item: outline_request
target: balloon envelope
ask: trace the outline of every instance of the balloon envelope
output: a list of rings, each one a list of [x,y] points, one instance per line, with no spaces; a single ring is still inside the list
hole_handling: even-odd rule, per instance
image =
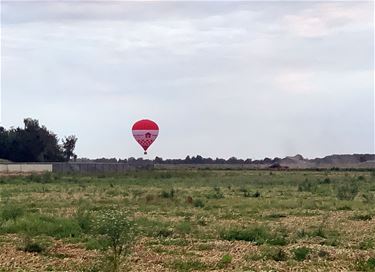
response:
[[[147,150],[156,139],[158,136],[159,132],[159,128],[157,124],[150,120],[144,119],[135,123],[132,128],[132,132],[134,137],[137,142],[141,145],[145,152],[145,154],[147,154]]]

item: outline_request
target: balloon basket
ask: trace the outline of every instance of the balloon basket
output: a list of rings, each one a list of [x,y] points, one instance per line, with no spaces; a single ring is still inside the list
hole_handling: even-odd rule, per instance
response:
[[[147,155],[147,152],[144,152],[144,155]]]

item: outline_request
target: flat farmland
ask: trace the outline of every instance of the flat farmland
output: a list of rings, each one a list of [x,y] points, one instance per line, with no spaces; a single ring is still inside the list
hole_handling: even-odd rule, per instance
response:
[[[24,176],[0,176],[0,271],[209,271],[375,271],[375,171],[291,171],[230,170],[155,170],[151,171],[135,171],[120,175],[59,175],[51,174]],[[113,267],[111,236],[99,231],[107,228],[98,228],[98,224],[117,225],[110,222],[114,217],[121,222],[131,223],[131,236],[126,243],[126,256],[122,257],[118,267]]]

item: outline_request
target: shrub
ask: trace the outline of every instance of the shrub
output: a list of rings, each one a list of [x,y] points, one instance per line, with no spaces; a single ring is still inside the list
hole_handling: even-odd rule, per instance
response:
[[[123,258],[130,254],[131,248],[135,238],[136,233],[134,224],[129,220],[124,212],[116,210],[107,210],[97,215],[96,219],[95,217],[94,229],[97,234],[101,235],[101,237],[109,242],[110,256],[109,254],[108,258],[110,262],[111,270],[112,272],[119,271]]]
[[[336,195],[339,200],[352,200],[355,198],[359,191],[358,186],[356,183],[352,183],[348,184],[344,184],[338,187],[337,191],[337,195]]]
[[[41,244],[34,242],[30,242],[28,243],[27,243],[23,249],[23,251],[27,252],[36,253],[40,253],[44,251],[45,249]]]
[[[175,194],[175,190],[172,188],[169,192],[167,191],[162,191],[161,193],[161,197],[164,198],[174,198]]]
[[[203,201],[204,200],[198,199],[194,200],[193,203],[194,207],[201,208],[203,208],[205,205]]]
[[[286,236],[285,236],[281,234],[276,234],[276,235],[268,240],[267,239],[267,243],[271,245],[275,245],[284,246],[288,244],[288,240],[287,242]]]
[[[293,250],[294,258],[294,259],[298,261],[302,261],[306,259],[310,253],[310,249],[305,247],[299,247],[301,248],[296,248]]]

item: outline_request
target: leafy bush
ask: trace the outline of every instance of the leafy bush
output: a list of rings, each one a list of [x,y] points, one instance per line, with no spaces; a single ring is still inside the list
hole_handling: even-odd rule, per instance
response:
[[[97,234],[101,235],[101,237],[109,242],[110,255],[108,255],[112,272],[119,271],[121,262],[122,262],[124,257],[130,254],[131,248],[135,239],[136,232],[134,224],[127,218],[127,214],[121,211],[117,210],[108,210],[98,214],[95,219],[94,225],[94,229]]]
[[[309,248],[305,247],[298,247],[300,248],[296,248],[292,251],[294,254],[294,259],[298,261],[302,261],[306,259],[310,253],[311,250]]]

